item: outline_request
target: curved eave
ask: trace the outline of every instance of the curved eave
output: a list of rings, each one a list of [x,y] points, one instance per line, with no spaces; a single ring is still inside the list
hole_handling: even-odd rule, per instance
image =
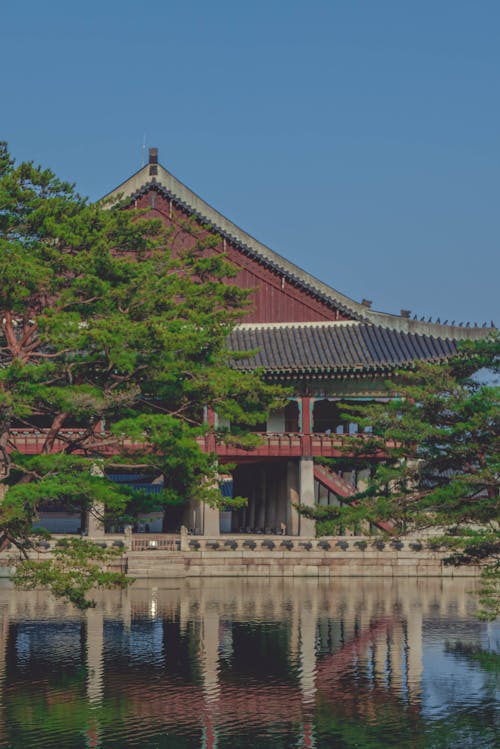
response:
[[[417,363],[415,359],[410,361],[394,364],[395,363],[380,364],[368,366],[367,365],[356,367],[329,367],[321,368],[317,367],[287,368],[279,369],[262,367],[257,365],[254,367],[236,367],[240,372],[250,373],[256,370],[261,370],[267,379],[284,379],[288,380],[303,379],[321,379],[372,378],[375,376],[388,376],[396,370],[410,369]],[[447,357],[427,359],[425,361],[431,363],[442,363],[446,361]]]

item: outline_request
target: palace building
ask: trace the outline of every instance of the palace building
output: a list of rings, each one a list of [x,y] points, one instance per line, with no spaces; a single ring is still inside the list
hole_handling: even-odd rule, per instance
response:
[[[261,368],[269,379],[291,385],[294,395],[284,409],[269,416],[267,424],[260,425],[261,443],[251,451],[217,442],[214,434],[206,435],[204,449],[217,452],[223,474],[225,462],[234,467],[222,482],[222,493],[248,497],[247,508],[223,513],[195,501],[180,515],[172,514],[172,532],[183,523],[194,533],[215,536],[222,532],[275,533],[313,537],[314,523],[298,514],[295,504],[333,504],[347,502],[366,479],[366,471],[344,458],[341,473],[319,464],[315,457],[340,458],[343,435],[355,432],[358,425],[342,421],[342,402],[363,402],[390,397],[385,382],[394,370],[419,361],[439,362],[456,353],[458,340],[485,337],[492,328],[449,325],[412,318],[407,310],[395,315],[373,310],[369,301],[356,302],[306,272],[249,235],[200,198],[159,163],[157,149],[150,148],[148,163],[104,198],[144,211],[173,228],[172,250],[186,248],[194,238],[185,228],[187,218],[195,221],[202,231],[210,232],[220,239],[215,251],[224,252],[238,271],[232,282],[251,291],[251,303],[244,322],[233,330],[229,345],[238,351],[249,351],[249,356],[234,362],[239,369]],[[207,411],[208,422],[217,426],[217,414]]]

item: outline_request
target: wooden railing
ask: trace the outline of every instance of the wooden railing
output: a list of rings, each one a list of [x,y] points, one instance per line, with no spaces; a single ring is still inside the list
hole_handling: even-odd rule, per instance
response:
[[[198,443],[204,452],[215,452],[223,461],[236,459],[240,462],[257,457],[292,457],[310,456],[339,457],[347,455],[341,450],[347,435],[316,433],[312,434],[267,432],[257,434],[261,443],[251,448],[247,448],[218,440],[215,434],[209,433],[199,438]],[[60,429],[51,452],[61,452],[73,442],[87,438],[81,445],[97,454],[112,455],[127,450],[139,449],[145,445],[127,440],[115,441],[105,434],[90,435],[84,430],[76,429]],[[41,452],[48,434],[49,429],[23,428],[11,429],[9,440],[10,447],[26,454],[37,454]]]
[[[249,449],[233,444],[214,440],[213,433],[199,439],[199,444],[205,452],[216,452],[220,459],[232,460],[236,459],[240,462],[257,457],[300,457],[305,456],[346,457],[343,447],[346,439],[349,435],[328,434],[324,433],[305,434],[284,432],[280,433],[257,433],[261,443]]]

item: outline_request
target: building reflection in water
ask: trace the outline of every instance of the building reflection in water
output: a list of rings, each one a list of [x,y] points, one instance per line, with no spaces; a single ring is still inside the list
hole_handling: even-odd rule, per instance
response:
[[[159,737],[177,737],[171,746],[236,747],[273,737],[269,746],[318,747],[317,726],[320,716],[336,715],[336,720],[376,723],[382,714],[396,725],[403,717],[411,732],[422,718],[423,622],[449,619],[476,634],[482,626],[471,617],[474,605],[470,580],[345,579],[326,582],[305,578],[287,581],[263,579],[166,580],[134,585],[129,591],[101,594],[96,608],[80,614],[42,592],[15,592],[6,582],[0,588],[0,746],[9,745],[14,730],[21,733],[24,747],[58,745],[58,719],[63,727],[65,707],[69,712],[64,735],[70,733],[73,719],[75,736],[85,736],[86,746],[154,746]],[[40,714],[52,716],[45,723]]]

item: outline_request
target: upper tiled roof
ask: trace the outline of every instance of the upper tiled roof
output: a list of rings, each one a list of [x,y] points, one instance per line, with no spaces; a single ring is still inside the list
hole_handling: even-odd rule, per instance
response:
[[[363,372],[390,370],[395,367],[408,365],[416,361],[441,361],[455,354],[457,350],[456,341],[429,336],[402,332],[370,324],[354,322],[326,322],[299,324],[251,324],[238,326],[231,334],[229,344],[233,351],[257,351],[247,358],[236,360],[234,364],[238,369],[249,370],[261,367],[269,373],[296,375],[303,374],[331,374],[356,371]]]
[[[250,255],[279,273],[293,284],[297,284],[313,295],[358,321],[371,323],[398,331],[424,336],[432,336],[456,340],[468,338],[483,338],[492,329],[435,323],[377,311],[357,302],[316,278],[265,245],[240,228],[211,206],[157,162],[157,149],[150,149],[150,162],[105,196],[103,200],[112,202],[121,199],[129,202],[151,190],[156,190],[199,219],[246,254]]]

